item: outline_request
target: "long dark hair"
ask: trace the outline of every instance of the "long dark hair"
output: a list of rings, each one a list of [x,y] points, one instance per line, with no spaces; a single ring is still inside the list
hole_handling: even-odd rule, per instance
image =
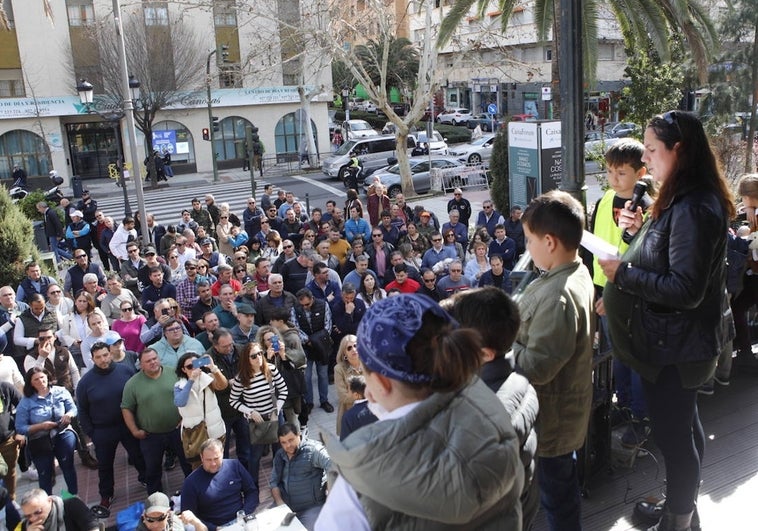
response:
[[[191,352],[187,352],[178,359],[177,364],[175,369],[175,373],[178,378],[187,378],[187,375],[183,372],[184,365],[188,359],[194,358],[198,358],[202,355],[197,353]]]
[[[712,190],[718,197],[729,219],[733,219],[736,214],[733,198],[725,180],[700,120],[692,113],[674,110],[654,117],[648,124],[648,128],[652,129],[659,141],[663,142],[667,149],[675,151],[677,161],[672,173],[662,184],[657,199],[653,205],[651,216],[657,219],[669,205],[676,195],[686,188],[707,188]]]
[[[250,354],[254,347],[259,347],[261,351],[261,371],[268,381],[272,380],[271,372],[267,362],[264,350],[261,348],[259,343],[252,341],[245,346],[243,353],[239,361],[239,370],[238,379],[244,387],[248,387],[251,383],[255,375],[253,371],[252,364],[250,360]]]

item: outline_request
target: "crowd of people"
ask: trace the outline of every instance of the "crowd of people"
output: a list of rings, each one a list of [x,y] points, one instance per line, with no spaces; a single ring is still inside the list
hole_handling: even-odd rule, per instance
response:
[[[613,350],[619,410],[628,415],[624,441],[635,448],[654,436],[666,464],[668,498],[649,510],[660,520],[651,530],[699,530],[696,503],[704,441],[696,404],[697,390],[711,382],[719,358],[731,341],[724,261],[728,229],[735,208],[697,118],[677,111],[655,117],[646,128],[644,143],[622,140],[606,153],[610,189],[595,207],[589,228],[621,252],[620,259],[579,257],[586,214],[576,200],[563,192],[549,192],[503,215],[486,199],[478,213],[457,188],[442,222],[424,207],[409,208],[401,194],[390,200],[379,182],[372,183],[364,204],[353,189],[342,206],[332,200],[308,213],[291,193],[266,187],[259,203],[253,196],[237,214],[210,196],[192,199],[173,225],[126,217],[94,257],[84,238],[109,222],[92,199],[65,211],[73,263],[61,281],[43,275],[38,264],[29,263],[21,285],[0,287],[0,398],[6,404],[0,416],[14,415],[15,432],[6,427],[0,451],[9,468],[3,479],[13,500],[16,468],[35,464],[40,485],[34,503],[51,494],[55,458],[72,495],[78,492],[73,453],[88,454],[87,441],[94,443],[101,501],[91,510],[98,518],[108,516],[114,493],[113,461],[121,443],[149,496],[140,525],[152,531],[185,523],[211,530],[259,509],[261,458],[274,455],[269,487],[275,504],[287,504],[308,529],[435,528],[530,529],[540,505],[551,529],[582,529],[576,452],[585,442],[591,407],[593,346],[598,315],[602,350]],[[325,434],[325,445],[307,436],[308,417],[317,403],[327,414],[335,411],[328,395],[330,382],[336,387],[335,437]],[[513,302],[510,272],[526,250],[539,274]],[[162,470],[175,467],[178,461],[186,477],[175,517],[161,482]],[[629,207],[635,183],[645,176],[645,167],[654,178],[636,211]],[[742,196],[747,206],[753,195],[748,175]],[[146,231],[150,244],[142,248],[137,237]]]

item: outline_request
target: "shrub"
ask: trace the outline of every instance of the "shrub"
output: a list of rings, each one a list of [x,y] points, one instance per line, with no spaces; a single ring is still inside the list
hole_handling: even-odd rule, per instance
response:
[[[31,220],[23,213],[20,207],[12,202],[5,188],[0,186],[0,256],[4,259],[0,260],[0,286],[8,285],[16,287],[25,275],[24,270],[24,264],[31,260],[40,262],[39,250],[34,246],[34,238]]]
[[[41,201],[45,201],[45,191],[38,189],[29,193],[24,199],[20,200],[17,204],[26,217],[33,221],[39,221],[43,219],[42,214],[37,211],[36,204]]]

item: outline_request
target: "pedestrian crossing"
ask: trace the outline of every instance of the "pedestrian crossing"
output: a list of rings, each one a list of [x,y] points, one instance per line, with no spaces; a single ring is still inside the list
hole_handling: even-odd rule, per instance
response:
[[[192,209],[191,200],[195,197],[201,200],[201,205],[205,207],[204,195],[212,192],[217,206],[223,203],[229,203],[231,212],[240,216],[247,206],[246,202],[251,194],[251,187],[250,182],[240,181],[213,186],[205,184],[195,187],[168,187],[155,190],[145,188],[144,192],[146,212],[154,214],[157,222],[165,225],[179,223],[182,209]],[[93,196],[101,210],[108,216],[113,217],[116,222],[120,223],[124,210],[124,203],[121,189],[114,185],[113,191],[104,197],[102,193]],[[137,213],[136,193],[131,185],[128,189],[132,212]],[[262,181],[256,181],[256,201],[259,202],[264,186],[269,183]],[[274,197],[278,189],[275,185]]]

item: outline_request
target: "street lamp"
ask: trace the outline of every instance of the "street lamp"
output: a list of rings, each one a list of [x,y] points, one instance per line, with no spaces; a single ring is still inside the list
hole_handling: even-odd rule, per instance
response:
[[[117,154],[116,167],[119,173],[119,181],[122,189],[124,200],[124,216],[132,217],[132,212],[127,193],[123,164],[124,160],[121,148],[121,144],[118,132],[120,128],[120,122],[124,115],[124,111],[110,112],[103,113],[92,107],[94,96],[94,86],[82,78],[76,88],[81,102],[86,108],[88,113],[96,114],[111,125],[117,150]]]
[[[218,47],[208,54],[206,64],[206,79],[207,101],[207,106],[209,125],[209,131],[212,155],[213,183],[218,182],[219,176],[218,177],[217,156],[214,141],[216,128],[218,127],[218,123],[213,117],[211,93],[211,82],[212,80],[210,72],[211,57],[218,53]],[[228,45],[222,45],[221,47],[223,61],[227,56]]]

